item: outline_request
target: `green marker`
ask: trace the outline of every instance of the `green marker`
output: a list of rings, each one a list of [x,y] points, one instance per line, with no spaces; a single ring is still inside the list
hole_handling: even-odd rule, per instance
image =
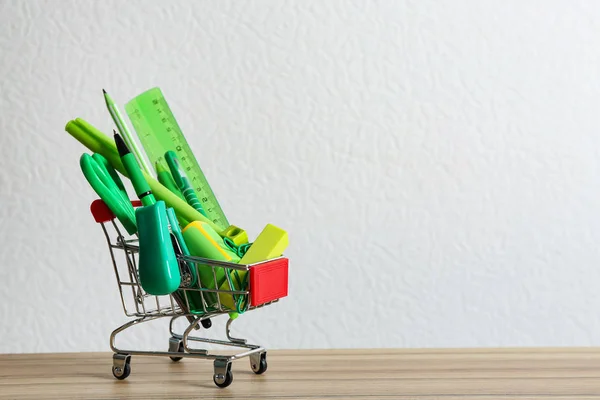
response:
[[[182,193],[189,205],[202,214],[202,215],[207,216],[205,211],[197,197],[192,187],[188,178],[180,164],[175,152],[171,151],[165,152],[165,159],[169,167],[175,183]]]
[[[128,174],[135,191],[143,206],[147,206],[155,204],[156,202],[151,190],[140,169],[137,163],[135,156],[131,153],[121,137],[115,130],[114,132],[114,138],[122,163]]]
[[[139,250],[138,269],[141,287],[149,294],[156,295],[166,295],[175,292],[179,287],[181,280],[179,265],[170,236],[168,218],[164,201],[156,201],[148,184],[134,156],[129,150],[120,135],[114,131],[114,138],[122,163],[130,178],[137,195],[143,206],[135,210],[135,214],[139,237]]]
[[[157,172],[157,178],[159,182],[173,193],[178,196],[181,200],[186,201],[186,200],[183,196],[175,183],[171,174],[158,160],[155,164],[155,168]]]

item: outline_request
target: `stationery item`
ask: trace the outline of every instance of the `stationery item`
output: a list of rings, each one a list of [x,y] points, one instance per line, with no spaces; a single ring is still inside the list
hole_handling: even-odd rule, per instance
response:
[[[66,131],[86,147],[94,153],[100,154],[108,160],[115,170],[127,176],[121,162],[113,139],[102,133],[85,121],[79,118],[75,120],[69,121],[65,127]]]
[[[236,254],[227,246],[223,242],[223,240],[215,230],[211,226],[204,222],[200,221],[194,221],[189,224],[182,230],[183,236],[191,254],[196,256],[220,261],[233,262],[238,262],[241,258]]]
[[[159,182],[173,193],[177,195],[181,199],[185,201],[185,199],[176,185],[170,172],[160,163],[156,161],[155,168],[157,174],[157,178]]]
[[[152,177],[142,171],[142,174],[156,197],[160,200],[165,201],[166,205],[175,209],[179,221],[182,226],[186,226],[191,221],[202,221],[207,223],[223,237],[230,235],[234,243],[239,246],[244,243],[243,239],[248,237],[244,231],[239,228],[232,226],[225,230],[219,229],[213,222],[190,206],[183,200],[179,198]],[[68,122],[65,127],[66,131],[81,143],[93,152],[103,155],[115,169],[128,178],[128,175],[120,159],[114,143],[104,134],[83,119],[78,118]]]
[[[191,314],[204,314],[204,309],[202,306],[202,297],[199,292],[179,289],[171,294],[181,309],[184,314],[188,314],[186,318],[190,324],[195,322],[195,318]],[[182,273],[182,281],[183,277],[184,271],[189,271],[187,263],[180,257],[183,253],[180,243],[185,247],[184,242],[179,242],[175,235],[171,234],[171,239],[175,253],[180,263],[180,270]],[[202,326],[206,329],[209,329],[212,325],[211,318],[206,318],[201,321]],[[166,210],[170,222],[171,220],[171,216],[169,212],[170,208]],[[182,283],[181,287],[189,287],[192,285],[185,285]],[[198,325],[193,329],[199,329]],[[177,223],[176,218],[174,223]]]
[[[123,165],[131,180],[137,195],[144,206],[136,209],[135,214],[138,228],[139,240],[139,277],[142,288],[148,293],[154,295],[164,295],[173,293],[180,285],[181,277],[177,258],[171,241],[166,209],[164,201],[156,201],[148,184],[144,178],[133,155],[129,150],[119,134],[115,132],[114,139]]]
[[[181,277],[177,258],[170,237],[164,201],[159,201],[154,204],[136,209],[136,218],[138,226],[139,242],[139,264],[138,264],[140,283],[143,289],[148,293],[154,295],[165,295],[170,294],[177,290],[181,282]]]
[[[117,106],[109,94],[103,89],[103,92],[107,108],[116,126],[118,131],[122,134],[126,144],[129,149],[133,150],[134,155],[137,160],[138,164],[142,169],[145,172],[150,175],[151,173],[140,151],[139,150],[135,141],[128,129],[123,119]]]
[[[156,202],[151,190],[143,175],[137,163],[134,155],[130,151],[119,134],[114,130],[114,139],[122,162],[124,167],[127,172],[136,193],[143,206],[149,206],[155,204]]]
[[[68,122],[65,127],[66,131],[77,140],[93,152],[98,153],[105,157],[113,168],[128,178],[128,175],[121,161],[114,142],[107,136],[81,118],[77,118]],[[175,195],[152,177],[142,171],[144,177],[157,199],[165,201],[166,205],[174,209],[182,226],[186,226],[191,221],[199,220],[207,223],[221,235],[221,232],[215,224]]]
[[[289,243],[288,235],[286,231],[271,224],[267,224],[239,262],[239,264],[247,265],[271,259],[282,256]],[[247,272],[234,270],[227,279],[222,282],[220,289],[227,291],[244,289],[247,281]],[[245,304],[241,304],[240,300],[245,296],[234,296],[227,294],[219,294],[220,300],[222,304],[231,309],[241,312],[245,309]]]
[[[125,109],[150,161],[154,163],[158,161],[162,162],[167,151],[174,151],[179,159],[181,164],[200,200],[209,220],[217,226],[217,231],[221,231],[229,226],[227,219],[218,201],[185,138],[175,118],[160,89],[155,87],[139,95],[125,105]]]
[[[184,298],[185,292],[181,290],[177,290],[170,294],[179,306],[183,313],[189,315],[190,311]],[[182,254],[181,249],[174,235],[171,235],[171,239],[176,256]],[[187,315],[186,318],[189,323],[193,323],[195,320],[193,316]],[[180,273],[183,272],[180,268]]]
[[[177,242],[182,254],[186,256],[190,256],[190,253],[185,241],[174,211],[172,208],[167,208],[167,216],[171,230],[173,236]],[[192,266],[184,262],[184,266],[185,270],[189,273],[190,279],[189,283],[185,286],[190,287],[196,285],[197,281],[197,273],[196,269]]]
[[[281,256],[287,247],[289,243],[288,235],[286,231],[271,224],[267,224],[240,261],[240,263],[245,265],[267,260]]]
[[[219,234],[225,238],[229,238],[235,246],[241,246],[248,243],[248,236],[246,231],[234,225],[231,225],[223,231],[223,232]]]
[[[236,264],[241,258],[224,244],[222,238],[206,223],[199,221],[194,221],[185,227],[182,232],[185,241],[192,256],[205,258],[213,260],[231,262]],[[214,268],[215,272],[213,276],[213,268],[197,262],[196,266],[198,271],[200,283],[202,288],[213,289],[217,288],[225,278],[225,270],[222,268]],[[210,305],[217,303],[215,293],[205,292],[204,297]]]
[[[182,278],[181,287],[188,288],[195,287],[197,283],[197,271],[194,264],[186,262],[181,256],[189,256],[190,254],[182,235],[181,230],[173,209],[168,207],[167,215],[171,229],[171,237],[174,250],[179,262],[181,276]],[[202,305],[202,296],[199,292],[195,291],[177,289],[172,295],[185,313],[199,314],[203,314],[205,309]],[[211,325],[210,319],[204,319],[202,325],[208,329]],[[190,323],[193,322],[193,317],[189,316],[187,318]]]
[[[86,179],[95,191],[121,223],[128,233],[132,235],[136,233],[137,229],[134,209],[127,195],[124,185],[116,172],[106,159],[102,155],[95,153],[92,157],[88,154],[83,154],[80,159],[80,166]]]
[[[185,172],[184,172],[174,151],[169,151],[165,153],[165,159],[170,170],[174,181],[177,186],[178,187],[188,203],[191,206],[199,212],[206,216],[207,215],[196,195]]]
[[[195,314],[204,313],[202,306],[202,296],[197,292],[192,292],[180,289],[179,289],[171,294],[181,309],[182,313],[186,314],[186,318],[190,324],[195,323],[195,317],[189,314]],[[179,258],[183,253],[178,241],[172,233],[171,237],[174,250],[181,264],[187,264]],[[202,326],[207,329],[212,326],[212,321],[208,318],[202,321]],[[170,220],[169,210],[173,211],[169,207],[167,214]],[[183,265],[184,269],[179,269],[182,271],[186,270],[187,266]],[[198,325],[193,329],[199,329]]]
[[[208,225],[222,237],[232,237],[234,244],[238,246],[248,242],[247,236],[246,232],[234,226],[230,226],[226,231],[219,231],[212,221],[209,220],[186,203],[153,178],[142,171],[142,174],[153,193],[157,198],[164,201],[168,207],[172,207],[177,214],[177,218],[182,226],[186,226],[191,221],[201,221]],[[76,120],[69,121],[65,127],[66,131],[90,150],[99,153],[104,156],[113,167],[125,176],[129,177],[128,173],[125,169],[116,149],[115,143],[104,134],[81,118],[74,119]]]

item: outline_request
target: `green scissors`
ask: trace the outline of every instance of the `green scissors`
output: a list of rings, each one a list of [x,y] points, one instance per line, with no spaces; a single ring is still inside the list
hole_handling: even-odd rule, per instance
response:
[[[80,159],[80,166],[85,177],[94,190],[98,195],[115,215],[130,235],[137,233],[137,228],[134,208],[128,196],[124,186],[120,178],[117,173],[107,160],[101,155],[96,153],[92,156],[84,153]]]

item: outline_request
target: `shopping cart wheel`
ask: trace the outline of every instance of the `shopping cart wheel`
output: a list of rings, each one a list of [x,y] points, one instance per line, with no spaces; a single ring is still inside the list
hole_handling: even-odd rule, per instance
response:
[[[126,379],[130,374],[131,370],[130,364],[125,364],[125,366],[123,367],[112,367],[112,372],[115,378],[122,380]]]
[[[184,353],[184,350],[183,343],[180,339],[173,337],[172,336],[169,340],[169,352],[175,352]],[[170,358],[173,362],[177,362],[181,360],[182,360],[183,357],[178,357],[170,356]]]
[[[211,319],[209,318],[207,319],[203,319],[201,322],[202,326],[206,329],[207,329],[211,328],[212,324]]]
[[[232,383],[233,379],[233,375],[231,371],[231,362],[224,360],[217,359],[214,363],[215,369],[215,373],[213,377],[214,382],[218,387],[223,388],[228,387]]]
[[[259,375],[264,373],[267,369],[266,351],[262,353],[259,353],[250,355],[250,360],[251,368],[254,373]]]
[[[120,380],[124,380],[129,376],[131,371],[130,362],[130,356],[125,354],[113,354],[113,363],[112,372],[114,377]]]

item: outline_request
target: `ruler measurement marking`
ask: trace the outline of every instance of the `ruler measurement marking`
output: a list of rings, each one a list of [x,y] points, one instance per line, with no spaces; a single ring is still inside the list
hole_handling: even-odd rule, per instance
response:
[[[151,111],[159,116],[154,118],[150,115],[143,116],[138,105],[143,101],[143,95],[138,97],[131,102],[134,109],[130,116],[138,120],[134,127],[139,128],[144,138],[148,138],[149,150],[147,147],[148,156],[162,163],[164,159],[163,155],[155,154],[157,148],[165,148],[165,139],[169,143],[168,148],[174,148],[179,159],[193,184],[201,201],[211,220],[218,225],[223,222],[222,228],[226,228],[228,223],[216,198],[194,156],[165,99],[156,90],[148,93],[155,96],[150,99]],[[151,121],[153,119],[155,124],[161,125],[162,133],[162,139],[158,132],[153,135]]]

